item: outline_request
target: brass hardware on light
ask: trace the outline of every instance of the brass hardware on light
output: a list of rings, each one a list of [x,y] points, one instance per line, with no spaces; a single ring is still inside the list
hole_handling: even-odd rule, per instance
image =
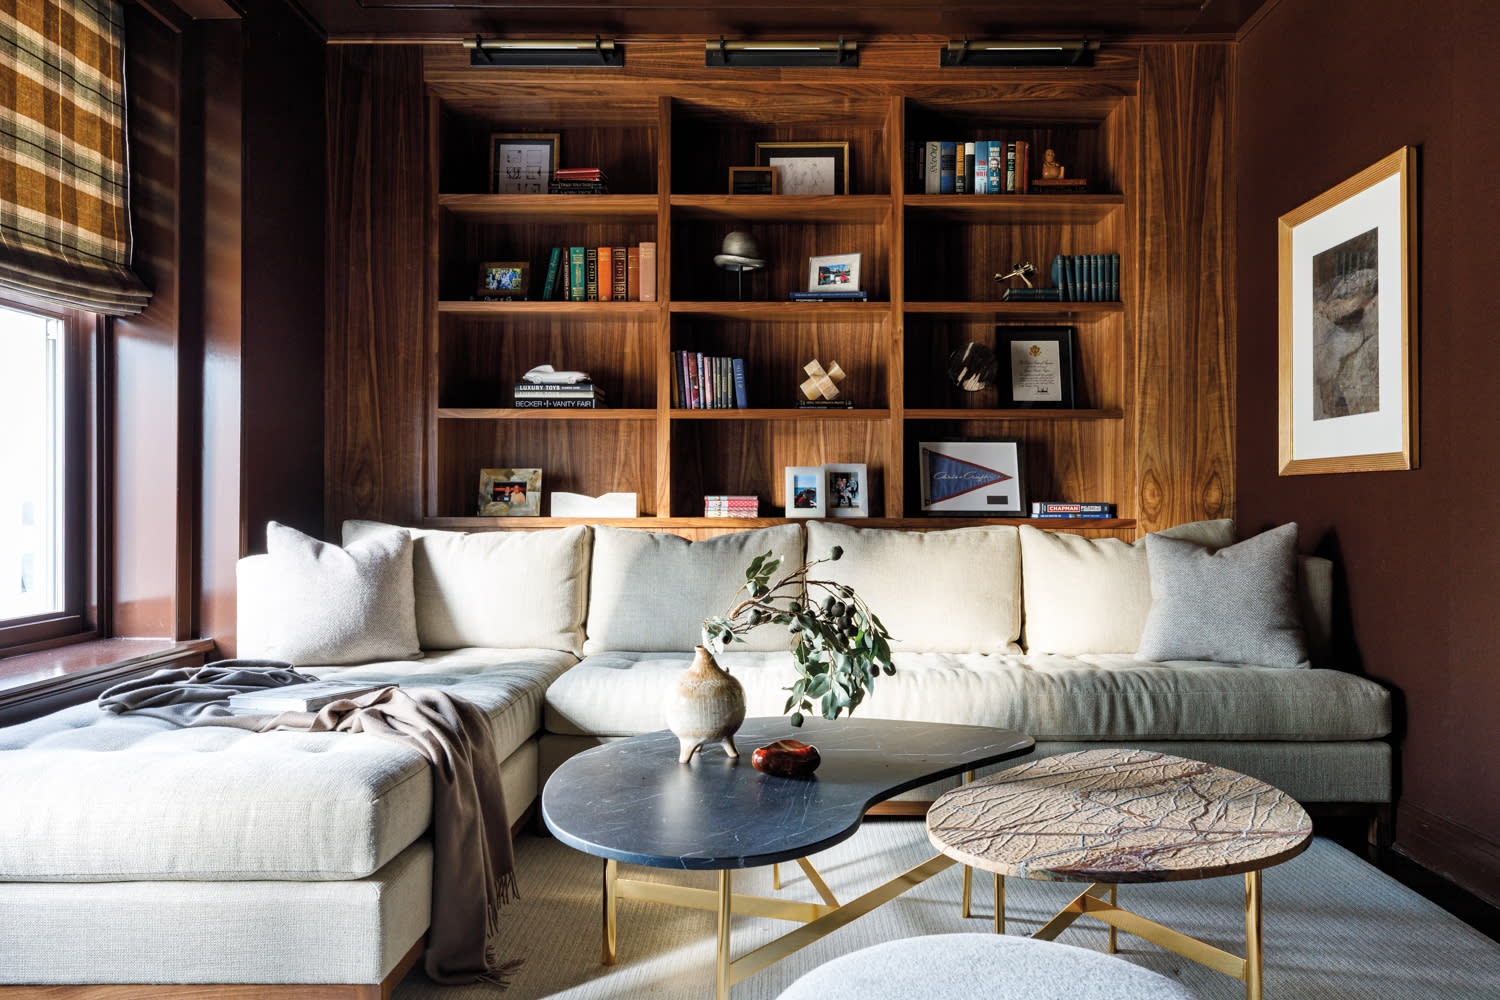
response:
[[[708,39],[705,44],[705,66],[719,68],[758,67],[820,67],[857,68],[858,62],[857,43],[845,40],[842,36],[831,42],[805,41],[728,41],[722,35],[718,40]]]
[[[603,39],[597,34],[591,39],[485,39],[478,35],[462,42],[470,52],[470,67],[622,67],[624,63],[624,48],[612,39]]]
[[[1094,54],[1101,44],[1086,37],[1078,41],[1007,41],[985,40],[970,41],[966,35],[962,40],[950,41],[939,52],[939,66],[944,68],[1017,67],[1085,67],[1094,65]]]

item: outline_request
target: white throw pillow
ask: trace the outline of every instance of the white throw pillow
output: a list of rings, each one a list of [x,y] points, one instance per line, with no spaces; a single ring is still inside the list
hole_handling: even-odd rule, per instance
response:
[[[1131,544],[1115,538],[1089,538],[1022,525],[1019,530],[1024,598],[1026,647],[1028,652],[1070,655],[1136,652],[1151,606],[1151,581],[1144,538]],[[1164,537],[1186,539],[1217,549],[1234,543],[1233,521],[1224,519],[1182,524],[1156,533]]]
[[[892,635],[892,650],[920,652],[1020,653],[1017,643],[1021,626],[1020,551],[1014,526],[986,526],[933,531],[864,529],[816,520],[808,524],[807,552],[810,558],[824,558],[835,544],[844,548],[841,560],[819,566],[814,577],[852,586]]]
[[[589,529],[582,525],[534,531],[463,532],[412,528],[416,627],[422,649],[436,650],[469,647],[554,649],[577,654],[583,645],[589,570]],[[343,522],[343,539],[345,546],[392,528],[379,522],[352,520]]]
[[[394,528],[374,533],[345,548],[326,543],[272,520],[267,526],[267,557],[255,579],[260,592],[255,595],[258,649],[239,649],[240,656],[282,660],[296,665],[339,665],[418,658],[422,656],[415,623],[411,535],[404,529]]]

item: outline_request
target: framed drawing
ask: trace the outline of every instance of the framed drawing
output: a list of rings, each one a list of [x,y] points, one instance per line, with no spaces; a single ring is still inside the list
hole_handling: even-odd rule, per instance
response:
[[[808,466],[804,467],[784,467],[784,484],[786,500],[785,516],[789,518],[819,518],[827,516],[827,495],[822,466]]]
[[[538,516],[540,509],[541,487],[541,468],[491,468],[481,470],[479,489],[479,504],[478,515],[483,516]]]
[[[521,194],[548,194],[553,173],[559,165],[560,133],[493,133],[491,137],[491,158],[490,169],[492,193]]]
[[[485,299],[492,298],[515,299],[525,299],[529,288],[530,269],[528,261],[489,261],[481,264],[476,298]]]
[[[996,349],[1001,374],[997,381],[1000,389],[999,407],[1020,409],[1035,408],[1071,409],[1075,407],[1074,372],[1075,331],[1073,327],[996,327]]]
[[[1279,219],[1279,475],[1411,469],[1417,466],[1416,275],[1416,150],[1408,145]]]
[[[809,269],[807,287],[807,292],[855,292],[861,290],[861,252],[845,254],[809,257]]]
[[[826,507],[828,516],[836,518],[863,518],[869,516],[869,501],[870,487],[866,464],[827,464],[823,466],[826,494]]]
[[[922,513],[932,515],[1003,517],[1025,517],[1026,509],[1021,444],[1017,439],[949,439],[919,442],[919,469]]]
[[[781,195],[829,195],[850,193],[849,145],[847,141],[813,141],[809,142],[759,142],[755,144],[756,166],[777,168]]]

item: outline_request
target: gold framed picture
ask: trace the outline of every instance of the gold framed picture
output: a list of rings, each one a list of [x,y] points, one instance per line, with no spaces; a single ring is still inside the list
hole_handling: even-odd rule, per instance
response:
[[[755,146],[756,166],[776,167],[781,195],[840,195],[850,193],[850,151],[848,141],[811,141],[807,142],[757,142]]]
[[[1279,475],[1291,475],[1412,469],[1418,465],[1416,314],[1416,149],[1407,145],[1279,219]]]

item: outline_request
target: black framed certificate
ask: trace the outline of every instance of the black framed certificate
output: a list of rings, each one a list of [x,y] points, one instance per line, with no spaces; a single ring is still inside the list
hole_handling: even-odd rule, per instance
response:
[[[1075,330],[1071,327],[997,327],[996,350],[1002,375],[997,381],[1002,394],[1001,408],[1075,408],[1074,370]]]

